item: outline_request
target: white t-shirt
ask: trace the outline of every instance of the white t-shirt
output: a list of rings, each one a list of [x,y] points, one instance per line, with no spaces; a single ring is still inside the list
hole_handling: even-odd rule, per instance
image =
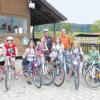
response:
[[[58,45],[53,44],[53,49],[57,50],[58,51],[60,52],[58,53],[62,53],[64,48],[64,45],[62,44],[56,44]]]
[[[27,48],[25,51],[27,55],[27,60],[29,61],[33,61],[33,57],[35,56],[35,52],[33,48]]]

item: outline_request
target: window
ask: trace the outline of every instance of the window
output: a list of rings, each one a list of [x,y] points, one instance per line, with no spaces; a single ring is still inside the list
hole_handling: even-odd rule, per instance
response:
[[[19,32],[19,34],[26,33],[27,33],[27,20],[23,18],[18,18],[17,21],[18,28]]]
[[[10,34],[8,33],[17,34],[27,33],[27,19],[23,18],[19,18],[12,16],[0,16],[0,34],[8,34],[6,33]]]
[[[0,16],[0,34],[5,33],[6,33],[7,24],[6,21],[7,21],[6,18],[8,17]]]

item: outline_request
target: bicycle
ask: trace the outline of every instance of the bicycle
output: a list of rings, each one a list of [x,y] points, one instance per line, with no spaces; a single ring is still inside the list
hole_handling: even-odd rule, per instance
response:
[[[79,68],[78,68],[80,64],[80,58],[78,58],[70,52],[66,51],[68,52],[65,51],[64,53],[66,62],[65,61],[66,64],[69,63],[71,67],[71,71],[72,69],[71,73],[72,71],[74,75],[72,76],[74,76],[75,88],[77,91],[79,88],[80,81],[79,76]],[[69,70],[70,72],[70,69]]]
[[[52,84],[54,80],[54,68],[50,62],[46,60],[45,61],[45,56],[42,56],[42,62],[40,70],[42,79],[42,83],[43,85],[47,85],[47,86]]]
[[[93,59],[96,59],[92,61],[91,65],[89,65],[88,69],[85,74],[85,81],[88,86],[92,88],[96,88],[100,87],[100,65],[95,63],[95,60],[98,60],[95,58]]]
[[[7,57],[7,62],[5,75],[5,87],[7,91],[10,89],[10,82],[13,77],[12,78],[13,74],[13,70],[14,71],[11,61],[11,57]]]
[[[56,55],[56,57],[54,63],[54,82],[53,80],[54,85],[58,86],[58,87],[62,85],[64,83],[65,77],[65,71],[63,65],[64,65],[62,61],[60,60],[63,59],[63,53],[61,54],[62,53],[58,53],[60,52],[56,50],[52,50],[54,51],[54,55]]]
[[[27,72],[27,68],[30,67],[31,67],[31,69],[29,73],[29,75],[32,79],[32,80],[37,88],[41,88],[42,82],[40,70],[41,65],[39,64],[38,63],[37,56],[36,58],[34,55],[33,60],[34,61],[30,62],[26,59],[23,60],[22,65],[23,69],[22,67],[23,71],[23,73]],[[27,77],[27,76],[26,75],[26,77]]]

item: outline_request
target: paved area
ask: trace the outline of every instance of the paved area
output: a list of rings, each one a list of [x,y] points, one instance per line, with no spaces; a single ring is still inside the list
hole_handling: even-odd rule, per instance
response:
[[[85,84],[83,79],[81,77],[81,82],[80,87],[78,91],[75,90],[73,80],[70,82],[65,81],[63,85],[61,87],[57,87],[52,84],[51,86],[42,86],[42,88],[38,89],[37,89],[34,84],[32,85],[28,85],[25,80],[25,79],[22,74],[21,71],[19,73],[20,75],[18,80],[13,80],[11,86],[11,88],[9,92],[6,92],[4,88],[4,82],[0,82],[0,100],[100,100],[100,88],[99,88],[95,90],[88,88]],[[21,67],[21,61],[19,60],[16,62],[17,64],[18,69],[22,68]]]

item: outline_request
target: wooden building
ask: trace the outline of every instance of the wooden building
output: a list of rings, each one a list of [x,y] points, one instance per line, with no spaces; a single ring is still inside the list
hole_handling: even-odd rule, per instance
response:
[[[82,47],[84,52],[88,52],[91,48],[92,45],[90,44],[96,44],[97,45],[97,49],[98,49],[100,53],[100,33],[90,33],[88,34],[80,34],[75,36],[76,38],[76,39]]]
[[[5,38],[10,35],[11,36],[13,36],[16,43],[19,51],[19,55],[21,55],[23,52],[27,44],[28,43],[24,44],[23,45],[23,40],[27,42],[27,38],[32,39],[34,38],[34,26],[37,25],[52,23],[54,23],[54,27],[55,27],[55,23],[58,22],[67,20],[66,17],[65,17],[60,13],[45,0],[0,0],[0,37],[4,43],[6,39]],[[33,30],[31,33],[30,30],[30,26],[33,26]],[[55,29],[54,31],[56,31]]]

